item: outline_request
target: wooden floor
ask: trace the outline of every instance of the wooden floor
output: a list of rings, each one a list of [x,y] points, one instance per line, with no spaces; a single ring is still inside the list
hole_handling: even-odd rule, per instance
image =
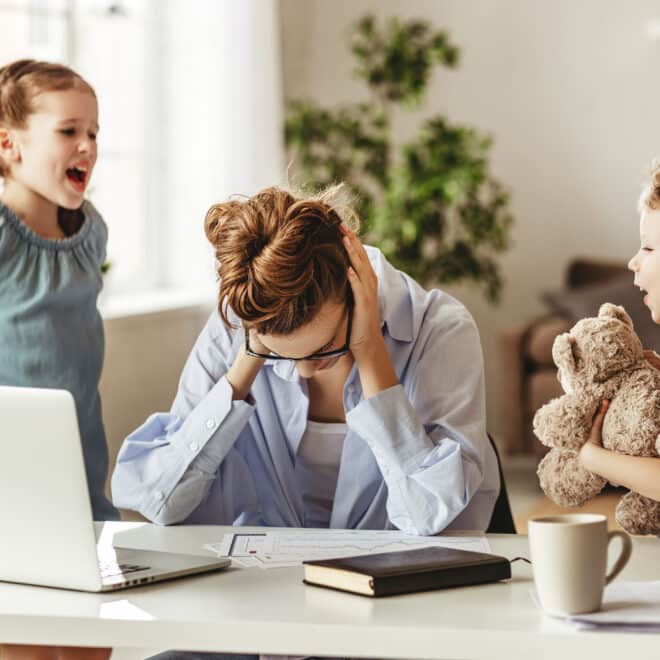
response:
[[[530,509],[521,514],[514,516],[516,526],[518,533],[527,533],[527,523],[530,518],[541,516],[546,516],[577,513],[596,513],[603,514],[608,518],[608,530],[620,530],[621,528],[615,520],[614,513],[617,504],[621,496],[621,493],[613,492],[599,494],[597,497],[580,507],[565,508],[557,505],[544,496],[541,496],[535,505]]]

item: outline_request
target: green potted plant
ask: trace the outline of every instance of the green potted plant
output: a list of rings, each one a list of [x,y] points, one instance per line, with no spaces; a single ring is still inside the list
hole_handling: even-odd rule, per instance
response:
[[[395,109],[420,109],[434,67],[457,67],[460,53],[445,31],[435,31],[427,21],[391,19],[381,28],[372,15],[364,16],[355,27],[350,48],[357,61],[355,74],[367,84],[370,100],[327,110],[310,101],[294,100],[288,104],[284,137],[295,167],[299,168],[303,186],[322,187],[344,180],[357,198],[357,209],[364,223],[364,240],[379,246],[388,259],[423,283],[448,283],[469,279],[480,285],[489,301],[497,301],[503,283],[495,255],[507,247],[511,218],[508,192],[489,174],[488,155],[492,138],[469,126],[454,124],[442,115],[431,116],[421,124],[414,139],[400,146],[393,140]]]

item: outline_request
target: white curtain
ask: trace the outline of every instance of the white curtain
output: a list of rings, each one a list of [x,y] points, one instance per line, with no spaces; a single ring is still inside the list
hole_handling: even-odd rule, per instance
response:
[[[210,250],[203,235],[203,218],[209,206],[234,194],[251,194],[264,187],[282,182],[283,176],[281,61],[279,39],[278,8],[276,0],[169,0],[154,52],[161,52],[163,88],[159,95],[161,108],[154,108],[154,120],[162,123],[161,135],[165,136],[165,162],[153,164],[163,171],[163,185],[157,187],[166,194],[154,203],[161,208],[151,219],[166,231],[161,269],[163,285],[188,288],[213,284],[213,263]]]
[[[19,57],[35,57],[69,62],[94,84],[100,101],[99,161],[88,194],[104,215],[111,231],[107,255],[113,266],[106,280],[106,295],[131,294],[156,288],[178,290],[185,298],[189,291],[214,290],[213,259],[203,232],[203,218],[209,206],[234,194],[249,194],[284,179],[282,139],[282,92],[278,0],[43,0],[36,5],[28,2],[4,3],[0,0],[0,24],[5,30],[0,41],[0,65]]]

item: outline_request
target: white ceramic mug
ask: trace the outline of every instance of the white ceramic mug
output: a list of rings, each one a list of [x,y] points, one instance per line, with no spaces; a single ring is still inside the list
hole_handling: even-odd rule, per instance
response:
[[[597,514],[571,514],[534,518],[528,522],[528,532],[535,586],[543,609],[550,614],[562,616],[600,610],[604,586],[613,580],[625,566],[631,554],[632,544],[630,537],[623,531],[607,532],[607,517]],[[609,542],[616,537],[622,540],[622,549],[610,573],[606,573]]]

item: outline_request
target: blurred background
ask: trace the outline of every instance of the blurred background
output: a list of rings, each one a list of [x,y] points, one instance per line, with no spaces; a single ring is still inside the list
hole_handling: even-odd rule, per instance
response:
[[[448,290],[468,307],[480,328],[486,364],[489,426],[510,469],[531,486],[513,504],[522,511],[536,498],[534,470],[539,454],[529,426],[534,409],[559,392],[549,352],[555,335],[608,299],[636,309],[635,324],[649,321],[624,265],[638,248],[637,196],[652,159],[659,151],[660,6],[650,0],[555,0],[551,3],[505,0],[0,0],[0,62],[27,56],[68,62],[96,87],[100,103],[99,159],[89,195],[110,225],[109,270],[101,302],[108,336],[102,391],[106,424],[113,455],[124,437],[152,412],[169,408],[184,359],[216,300],[213,262],[202,231],[208,206],[233,194],[251,194],[266,185],[347,176],[367,202],[365,235],[407,265],[424,265],[423,280]],[[322,167],[332,156],[333,168]]]

